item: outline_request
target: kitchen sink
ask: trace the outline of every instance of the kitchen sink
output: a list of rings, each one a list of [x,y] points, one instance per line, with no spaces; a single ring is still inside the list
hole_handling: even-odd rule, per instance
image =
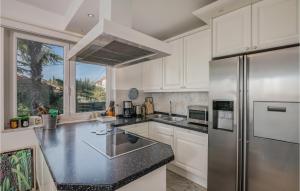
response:
[[[166,117],[162,117],[161,120],[164,120],[172,122],[179,122],[185,120],[185,118],[181,117],[168,116]]]

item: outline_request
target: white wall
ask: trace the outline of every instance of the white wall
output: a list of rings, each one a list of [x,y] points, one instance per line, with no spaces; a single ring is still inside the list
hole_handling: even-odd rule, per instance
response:
[[[2,152],[20,149],[20,148],[24,148],[28,147],[37,146],[38,144],[37,138],[33,129],[27,129],[23,131],[5,133],[1,132],[0,137],[0,153]]]
[[[26,23],[34,24],[35,25],[49,28],[59,30],[63,30],[64,28],[64,16],[60,15],[31,6],[20,1],[12,0],[1,0],[1,17],[7,18],[19,21]]]
[[[4,128],[2,126],[4,123],[4,30],[1,26],[0,29],[0,130]]]

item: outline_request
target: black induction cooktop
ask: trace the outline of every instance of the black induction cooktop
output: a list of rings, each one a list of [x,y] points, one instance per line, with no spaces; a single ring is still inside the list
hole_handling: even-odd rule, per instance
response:
[[[119,131],[111,133],[109,132],[106,134],[99,134],[91,133],[90,136],[86,137],[83,141],[90,146],[105,156],[110,159],[123,155],[142,149],[157,143],[157,142],[154,141],[143,137],[123,131]]]

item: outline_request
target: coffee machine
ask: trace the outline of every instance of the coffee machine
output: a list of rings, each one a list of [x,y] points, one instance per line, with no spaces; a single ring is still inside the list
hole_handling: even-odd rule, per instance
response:
[[[123,117],[128,118],[133,117],[134,111],[132,101],[123,101]]]

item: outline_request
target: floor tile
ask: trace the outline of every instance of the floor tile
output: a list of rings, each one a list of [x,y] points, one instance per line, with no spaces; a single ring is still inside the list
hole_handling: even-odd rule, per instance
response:
[[[181,176],[170,171],[167,171],[167,191],[206,191],[206,189],[199,185]]]

